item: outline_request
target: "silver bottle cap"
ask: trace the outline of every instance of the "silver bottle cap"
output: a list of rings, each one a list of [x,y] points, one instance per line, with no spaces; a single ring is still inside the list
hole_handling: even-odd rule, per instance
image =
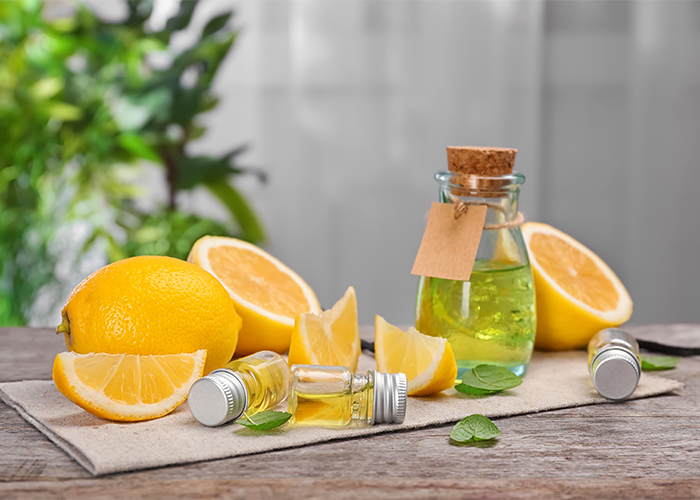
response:
[[[600,351],[592,361],[590,369],[591,377],[595,388],[604,398],[615,400],[623,399],[631,395],[637,387],[641,373],[641,365],[637,357],[632,354],[626,349],[614,347]]]
[[[407,377],[404,373],[388,374],[382,373],[374,371],[374,396],[372,420],[372,424],[379,423],[402,423],[405,419],[407,400]]]
[[[228,369],[219,369],[196,381],[189,391],[188,400],[190,411],[197,421],[206,426],[214,427],[239,418],[248,407],[248,394],[245,384],[238,374]]]

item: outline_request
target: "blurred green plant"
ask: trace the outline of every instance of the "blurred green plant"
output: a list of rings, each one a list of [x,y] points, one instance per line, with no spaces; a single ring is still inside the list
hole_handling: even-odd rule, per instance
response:
[[[207,131],[198,121],[199,116],[215,108],[218,102],[211,89],[216,73],[235,41],[238,32],[228,28],[231,12],[216,16],[207,23],[194,45],[176,54],[169,46],[173,34],[189,26],[198,1],[185,0],[161,31],[149,31],[148,24],[154,2],[146,0],[127,0],[129,17],[121,22],[105,22],[79,2],[71,6],[70,12],[46,12],[53,6],[66,7],[65,3],[44,4],[38,0],[0,1],[0,325],[24,325],[41,289],[60,281],[56,267],[68,257],[74,265],[87,252],[101,247],[110,261],[141,254],[159,254],[185,258],[194,241],[205,234],[231,235],[256,243],[265,242],[264,230],[250,205],[231,183],[231,177],[251,172],[265,182],[262,172],[239,167],[237,161],[246,148],[239,147],[221,157],[189,155],[187,146]],[[142,159],[163,166],[168,195],[167,204],[147,213],[138,209],[134,201],[140,194],[133,181],[143,168]],[[178,210],[178,193],[199,187],[207,188],[231,214],[230,220],[222,223]]]

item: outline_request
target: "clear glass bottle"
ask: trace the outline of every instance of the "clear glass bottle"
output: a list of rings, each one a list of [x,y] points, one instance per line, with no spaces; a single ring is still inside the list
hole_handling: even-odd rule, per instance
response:
[[[191,413],[202,425],[215,426],[237,420],[245,414],[250,416],[275,406],[287,399],[290,377],[290,372],[286,360],[278,354],[270,351],[262,351],[231,362],[221,369],[216,370],[195,382],[189,391],[188,400]]]
[[[631,395],[637,387],[641,374],[641,363],[639,355],[639,347],[637,341],[631,334],[616,328],[610,328],[599,331],[588,343],[588,355],[589,373],[595,389],[605,398],[615,400],[623,399]]]
[[[405,374],[386,374],[369,370],[365,375],[355,374],[347,367],[316,366],[308,365],[293,365],[291,372],[291,379],[288,411],[293,414],[291,421],[296,423],[326,426],[371,425],[378,423],[402,423],[405,417],[407,398],[407,379]]]
[[[518,196],[526,177],[511,170],[509,174],[493,176],[472,174],[466,175],[455,172],[439,172],[434,176],[439,185],[439,202],[450,203],[460,200],[468,205],[482,204],[487,206],[485,223],[470,280],[462,281],[420,276],[416,302],[416,328],[422,333],[446,338],[450,343],[456,357],[460,378],[465,371],[481,364],[495,364],[508,368],[520,377],[525,374],[532,354],[536,330],[535,292],[530,262],[518,221]]]

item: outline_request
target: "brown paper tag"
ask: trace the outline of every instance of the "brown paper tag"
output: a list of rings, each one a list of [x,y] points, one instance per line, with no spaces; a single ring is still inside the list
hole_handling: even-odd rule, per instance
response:
[[[433,202],[430,210],[426,227],[412,271],[414,275],[426,276],[464,281],[469,280],[477,252],[486,216],[487,207],[483,205],[469,205],[467,211],[458,218],[454,219],[454,204]]]

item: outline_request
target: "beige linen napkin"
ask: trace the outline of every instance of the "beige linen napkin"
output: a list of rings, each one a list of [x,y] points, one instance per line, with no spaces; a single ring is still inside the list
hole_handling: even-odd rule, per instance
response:
[[[409,398],[406,420],[402,425],[384,425],[338,429],[286,425],[276,430],[265,432],[252,431],[236,424],[213,428],[202,426],[191,416],[186,402],[171,414],[156,420],[134,423],[117,423],[98,418],[77,407],[58,392],[52,381],[26,381],[0,384],[0,398],[18,411],[21,415],[93,474],[98,475],[250,454],[323,442],[455,422],[473,413],[479,413],[489,417],[502,417],[584,405],[610,402],[597,394],[592,386],[587,371],[586,352],[547,353],[535,352],[528,373],[520,387],[491,396],[485,397],[463,395],[451,390],[432,397]],[[680,389],[684,384],[674,380],[643,374],[639,385],[631,399],[656,395]],[[374,368],[374,358],[363,353],[358,372]]]

